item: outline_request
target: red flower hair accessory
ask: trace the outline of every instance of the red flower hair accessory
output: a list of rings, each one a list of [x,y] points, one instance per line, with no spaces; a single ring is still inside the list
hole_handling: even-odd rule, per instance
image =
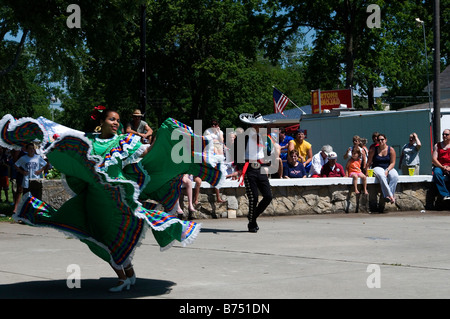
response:
[[[98,120],[100,113],[104,111],[107,108],[101,105],[95,107],[91,114],[91,119],[94,120]]]

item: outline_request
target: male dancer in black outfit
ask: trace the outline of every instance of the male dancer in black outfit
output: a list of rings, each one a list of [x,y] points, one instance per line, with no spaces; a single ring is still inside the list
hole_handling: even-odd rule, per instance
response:
[[[258,225],[256,221],[259,215],[263,213],[272,200],[272,195],[271,188],[268,177],[268,167],[272,163],[266,160],[267,151],[264,137],[259,134],[263,120],[260,114],[255,113],[254,115],[247,118],[245,122],[251,124],[252,128],[248,129],[245,134],[245,145],[243,139],[238,135],[235,142],[235,157],[238,168],[241,174],[241,181],[243,176],[243,183],[245,184],[246,192],[249,202],[248,221],[249,219],[248,228],[249,232],[256,233],[259,229]],[[263,197],[258,204],[258,190]]]

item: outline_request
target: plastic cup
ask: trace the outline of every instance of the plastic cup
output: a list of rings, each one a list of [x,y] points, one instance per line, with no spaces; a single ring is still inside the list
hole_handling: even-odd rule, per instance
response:
[[[415,168],[408,168],[409,174],[409,176],[413,176],[415,171]]]
[[[367,170],[368,176],[369,177],[373,177],[373,169],[369,169]]]

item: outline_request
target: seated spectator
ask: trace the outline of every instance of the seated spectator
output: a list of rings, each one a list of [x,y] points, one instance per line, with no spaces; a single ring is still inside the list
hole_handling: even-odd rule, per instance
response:
[[[361,168],[365,166],[365,160],[361,150],[358,146],[352,149],[352,156],[348,161],[346,166],[346,170],[345,177],[352,177],[353,179],[354,193],[359,194],[357,183],[359,177],[363,183],[364,190],[364,194],[368,194],[367,187],[367,179],[365,174],[363,173]]]
[[[196,211],[193,205],[193,198],[192,181],[189,175],[188,174],[184,174],[182,180],[182,184],[184,185],[186,194],[188,199],[188,208],[189,216],[193,216],[191,215],[196,212]],[[177,217],[182,220],[184,217],[184,213],[180,206],[179,202],[178,204],[177,209]],[[179,201],[181,202],[183,198],[184,197],[180,196]]]
[[[304,166],[307,172],[309,171],[311,161],[313,156],[312,151],[312,147],[310,143],[305,140],[305,131],[302,129],[298,129],[295,135],[295,138],[289,142],[288,147],[288,154],[287,159],[289,159],[289,152],[295,148],[298,152],[299,156],[299,160]]]
[[[209,136],[212,138],[214,149],[214,154],[219,155],[224,155],[224,134],[222,130],[220,128],[219,123],[217,120],[213,119],[211,122],[211,127],[206,130],[205,131],[203,135],[205,136]]]
[[[321,150],[321,151],[315,154],[312,158],[310,172],[310,177],[314,178],[319,177],[320,177],[320,173],[323,165],[328,162],[328,154],[332,152],[333,148],[329,145],[324,145]]]
[[[148,124],[144,121],[142,119],[144,116],[139,109],[137,109],[133,112],[132,117],[132,121],[130,121],[127,125],[126,129],[126,133],[131,133],[137,135],[141,137],[141,142],[144,143],[149,144],[152,138],[153,132],[153,131]]]
[[[372,140],[373,142],[369,147],[369,153],[371,149],[376,147],[379,146],[378,139],[379,134],[381,133],[378,132],[373,132],[372,136]]]
[[[303,164],[298,161],[298,151],[294,150],[292,150],[289,154],[288,160],[283,166],[283,178],[306,178],[306,171],[303,165]]]
[[[345,160],[347,160],[352,157],[352,151],[354,148],[358,148],[360,147],[361,139],[358,135],[354,135],[356,136],[353,136],[353,145],[349,147],[343,157],[344,157]]]
[[[445,129],[442,134],[444,140],[435,144],[434,147],[432,156],[433,172],[433,182],[435,183],[440,195],[443,197],[443,200],[450,200],[450,194],[449,189],[447,184],[449,180],[450,172],[450,129]]]
[[[279,133],[279,143],[278,143],[280,146],[280,158],[285,161],[286,160],[287,160],[288,145],[291,140],[293,140],[294,139],[290,136],[286,134],[285,128],[280,128]]]
[[[378,146],[370,148],[368,161],[366,166],[367,168],[372,167],[374,171],[374,174],[379,181],[383,195],[391,203],[395,203],[395,193],[398,180],[398,174],[394,167],[396,160],[396,153],[393,147],[387,145],[387,137],[383,134],[378,134]]]
[[[332,152],[328,154],[328,163],[324,164],[321,170],[320,176],[323,177],[344,177],[345,175],[345,171],[342,165],[336,162],[337,158],[337,154],[334,152]]]
[[[202,185],[202,180],[201,178],[197,176],[193,176],[192,178],[194,183],[195,183],[193,198],[193,205],[195,206],[199,204],[199,200],[198,199],[200,191],[201,183]]]
[[[211,127],[206,130],[205,129],[204,136],[209,136],[212,138],[213,144],[213,154],[219,156],[225,157],[224,148],[225,147],[224,142],[224,134],[222,130],[221,131],[219,123],[217,120],[213,119],[211,122]],[[220,194],[220,190],[216,188],[215,187],[216,199],[217,203],[221,203],[226,202],[221,198]]]

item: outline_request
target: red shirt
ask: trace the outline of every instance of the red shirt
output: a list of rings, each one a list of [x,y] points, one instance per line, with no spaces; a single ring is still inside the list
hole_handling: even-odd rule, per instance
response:
[[[440,164],[444,166],[450,166],[450,148],[446,150],[442,149],[441,143],[437,143],[437,148],[438,156],[437,158]]]
[[[329,162],[322,166],[320,177],[343,177],[345,176],[345,172],[344,169],[341,164],[336,163],[334,167],[334,169],[331,169]]]

